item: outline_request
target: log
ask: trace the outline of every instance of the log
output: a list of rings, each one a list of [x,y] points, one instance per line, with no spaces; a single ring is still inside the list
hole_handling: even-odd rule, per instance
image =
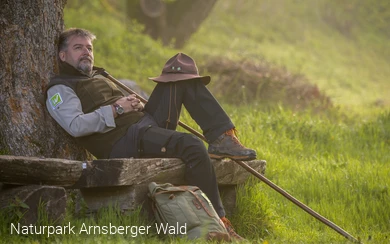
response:
[[[0,182],[8,184],[29,185],[33,184],[40,185],[67,186],[73,188],[107,187],[116,186],[129,186],[153,181],[160,182],[170,182],[173,184],[184,184],[184,178],[185,166],[180,159],[168,158],[118,159],[97,160],[85,162],[63,159],[0,155]],[[249,175],[247,171],[232,161],[228,160],[212,160],[216,173],[219,185],[235,185],[243,183]],[[248,165],[261,173],[265,170],[266,162],[262,160],[248,161]]]
[[[180,159],[126,159],[104,160],[97,160],[88,163],[80,179],[72,188],[80,188],[81,197],[88,207],[88,211],[93,213],[97,211],[102,207],[115,206],[119,207],[122,211],[131,211],[141,205],[148,211],[149,200],[147,196],[148,188],[148,184],[153,181],[161,183],[168,182],[177,185],[185,185],[186,182],[184,178],[185,166]],[[226,211],[229,215],[233,212],[236,205],[236,186],[245,182],[251,174],[237,164],[229,160],[211,160],[214,166],[219,187],[223,203]],[[264,174],[266,166],[266,161],[262,160],[254,160],[246,163],[257,171]]]
[[[137,159],[131,158],[129,159],[96,160],[87,163],[81,177],[72,188],[86,188],[99,187],[122,186],[129,186],[153,181],[158,182],[169,182],[173,184],[185,184],[184,178],[185,166],[181,160],[172,158],[163,158]],[[250,173],[232,161],[228,160],[212,160],[216,172],[217,180],[219,185],[235,185],[243,183],[249,177]],[[260,173],[264,173],[266,165],[265,160],[253,160],[246,163]]]
[[[8,189],[0,192],[0,209],[8,208],[7,211],[13,219],[19,215],[23,216],[20,220],[16,218],[16,221],[24,225],[35,224],[39,220],[38,211],[40,207],[44,210],[43,212],[47,213],[48,220],[52,223],[56,223],[61,221],[64,218],[66,209],[66,202],[67,198],[65,189],[61,187],[29,185],[30,186],[21,186]]]
[[[40,185],[67,186],[73,185],[80,177],[82,173],[82,162],[64,159],[46,158],[30,157],[18,156],[0,155],[0,182],[9,184],[28,185],[33,185],[31,184]]]
[[[8,156],[0,155],[0,182],[11,184],[34,184],[63,186],[73,189],[80,189],[83,198],[87,204],[90,211],[94,212],[102,207],[106,207],[110,205],[117,205],[122,210],[132,210],[147,201],[147,185],[153,181],[163,183],[168,182],[177,185],[182,185],[187,184],[184,177],[185,171],[185,165],[180,159],[170,158],[115,159],[101,160],[97,160],[85,162],[62,159],[13,156]],[[221,194],[227,200],[224,202],[227,212],[231,212],[235,205],[235,186],[244,183],[250,175],[244,168],[232,161],[228,160],[212,160]],[[254,160],[246,163],[258,172],[265,173],[266,164],[265,160]],[[7,190],[3,190],[0,194],[4,194]]]

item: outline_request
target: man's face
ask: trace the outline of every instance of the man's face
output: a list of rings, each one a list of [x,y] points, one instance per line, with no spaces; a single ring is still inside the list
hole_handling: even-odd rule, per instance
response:
[[[68,47],[63,51],[59,51],[59,56],[61,60],[68,63],[77,69],[83,71],[84,73],[91,74],[94,61],[93,50],[93,46],[91,41],[89,38],[80,36],[71,36],[68,41]]]

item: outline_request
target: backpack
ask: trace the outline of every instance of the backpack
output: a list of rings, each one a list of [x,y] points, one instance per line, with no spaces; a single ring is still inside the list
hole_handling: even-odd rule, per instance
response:
[[[158,184],[152,181],[149,185],[149,194],[148,194],[152,201],[152,209],[156,219],[156,230],[159,235],[171,235],[182,238],[186,238],[190,240],[201,238],[208,240],[221,240],[230,241],[230,237],[223,223],[214,209],[210,201],[204,193],[197,186],[175,186],[169,183],[163,184]]]

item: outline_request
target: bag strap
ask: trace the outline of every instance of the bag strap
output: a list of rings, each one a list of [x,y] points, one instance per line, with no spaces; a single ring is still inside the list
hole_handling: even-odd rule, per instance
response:
[[[189,190],[189,191],[198,201],[201,205],[205,211],[210,217],[214,217],[214,215],[212,215],[204,204],[204,203],[200,198],[199,200],[199,196],[192,191]]]
[[[156,182],[151,182],[148,187],[149,189],[150,196],[152,197],[159,194],[162,194],[170,192],[177,192],[194,191],[199,189],[198,187],[194,186],[174,186],[170,183],[160,184],[154,183]]]

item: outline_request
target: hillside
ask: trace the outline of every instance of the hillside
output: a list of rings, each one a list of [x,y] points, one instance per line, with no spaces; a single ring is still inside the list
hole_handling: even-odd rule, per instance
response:
[[[227,57],[238,62],[250,60],[255,63],[265,60],[279,67],[284,67],[290,72],[303,75],[313,84],[318,85],[320,91],[326,93],[336,105],[361,110],[362,107],[370,109],[376,106],[389,108],[390,99],[390,71],[388,67],[390,63],[390,30],[388,26],[390,19],[390,1],[361,1],[357,2],[320,0],[316,1],[300,1],[278,0],[274,1],[260,0],[249,1],[219,1],[211,14],[200,30],[193,37],[186,48],[189,52],[197,52],[212,56]]]

